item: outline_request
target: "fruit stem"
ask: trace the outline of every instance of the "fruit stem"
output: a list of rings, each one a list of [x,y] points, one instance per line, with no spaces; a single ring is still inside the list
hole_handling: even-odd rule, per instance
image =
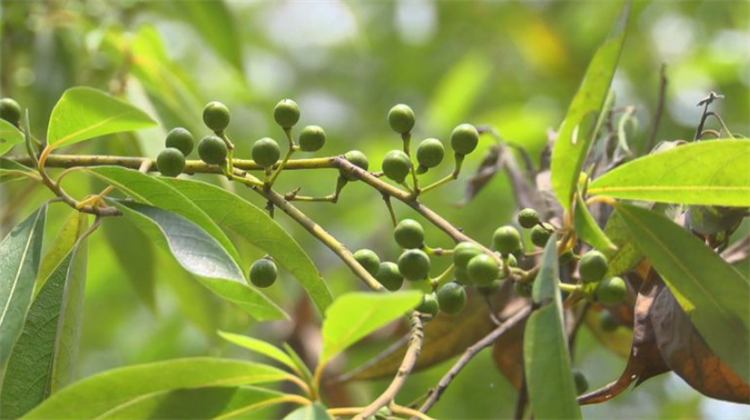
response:
[[[455,160],[455,168],[453,172],[445,177],[439,180],[434,182],[423,188],[420,192],[423,194],[427,192],[443,185],[453,180],[457,179],[460,173],[464,159],[464,155],[456,153],[454,154]]]
[[[577,284],[559,283],[559,285],[558,286],[560,290],[568,292],[574,292],[582,290],[582,286],[581,284]]]
[[[283,130],[287,138],[288,142],[288,149],[282,161],[276,168],[268,181],[269,188],[272,186],[280,174],[285,168],[290,159],[293,154],[297,149],[297,147],[292,137],[291,128],[284,128]]]
[[[447,282],[452,278],[453,272],[455,267],[454,264],[450,264],[439,276],[431,280],[431,282],[433,285],[433,290],[438,288]]]
[[[416,171],[414,165],[411,161],[410,146],[411,132],[402,134],[403,146],[404,152],[409,158],[411,164],[410,168],[410,172],[412,177],[413,188],[412,193],[415,199],[420,194],[420,190]]]

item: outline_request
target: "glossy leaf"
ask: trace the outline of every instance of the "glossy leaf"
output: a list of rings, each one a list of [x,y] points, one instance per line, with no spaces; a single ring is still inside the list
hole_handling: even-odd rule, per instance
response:
[[[0,408],[3,418],[18,418],[39,404],[51,394],[72,381],[81,327],[87,260],[87,245],[79,239],[86,228],[87,215],[74,211],[44,260],[56,260],[57,266],[53,268],[30,307],[22,333],[13,348],[6,370],[0,397]],[[56,258],[59,252],[65,252],[61,259]],[[73,244],[68,244],[72,238]]]
[[[300,283],[308,293],[318,309],[322,312],[331,304],[332,296],[314,263],[297,242],[276,222],[262,209],[222,188],[199,181],[169,178],[162,178],[163,181],[181,193],[204,211],[220,226],[244,238],[249,242],[272,256],[276,262],[289,271]]]
[[[277,347],[267,342],[247,336],[220,331],[218,331],[219,336],[232,343],[247,349],[253,352],[258,353],[275,360],[285,365],[295,371],[298,369],[292,360],[287,354]]]
[[[12,124],[4,119],[0,119],[0,156],[6,153],[16,144],[24,142],[24,138],[23,133],[20,132],[17,127]]]
[[[41,252],[47,207],[46,203],[30,215],[7,234],[0,244],[0,366],[4,365],[16,340],[21,333],[31,300],[41,258]]]
[[[75,87],[65,91],[53,109],[48,127],[47,140],[50,146],[54,148],[113,133],[136,130],[156,125],[156,121],[137,108],[125,102],[103,92],[89,87]]]
[[[366,292],[349,293],[338,297],[326,312],[326,318],[322,326],[323,347],[319,363],[325,363],[333,357],[367,335],[388,323],[406,314],[407,311],[417,306],[422,298],[422,293],[418,291],[406,291],[387,294],[364,293]]]
[[[594,134],[583,122],[591,115],[598,116],[603,108],[618,62],[625,36],[625,29],[630,8],[626,6],[621,15],[611,36],[597,51],[589,65],[581,86],[573,99],[558,133],[558,137],[555,143],[551,159],[552,185],[558,199],[565,209],[570,209],[580,173],[594,138]]]
[[[750,140],[728,140],[724,139],[694,142],[633,160],[602,175],[591,183],[588,192],[592,195],[603,195],[617,198],[674,203],[750,207]]]
[[[629,204],[619,203],[617,210],[633,234],[638,246],[652,262],[711,349],[746,381],[750,379],[750,289],[750,283],[735,269],[693,235],[664,216],[650,210]]]
[[[276,382],[287,379],[291,375],[271,366],[236,360],[199,357],[163,361],[124,367],[102,372],[86,378],[57,392],[22,418],[27,419],[86,419],[103,418],[151,396],[179,389],[205,387],[246,385]]]
[[[57,268],[62,260],[67,257],[70,252],[78,242],[79,238],[88,227],[88,214],[76,211],[72,211],[61,228],[57,233],[51,246],[44,255],[39,268],[37,278],[37,283],[35,289],[35,295],[38,293],[51,273]]]
[[[194,275],[208,288],[222,298],[235,304],[259,320],[280,319],[287,316],[283,311],[257,289],[248,286],[241,270],[221,245],[196,224],[182,216],[154,207],[143,204],[111,200],[114,204],[157,244],[169,250],[182,267]]]
[[[300,407],[284,417],[284,420],[333,420],[331,416],[327,412],[326,408],[319,403],[315,403],[306,406]]]
[[[582,415],[576,399],[576,390],[571,370],[567,339],[563,322],[562,304],[559,288],[556,238],[552,236],[545,247],[539,272],[534,283],[532,295],[535,303],[543,305],[532,312],[526,324],[524,336],[524,363],[529,397],[534,418],[539,419],[581,419]]]

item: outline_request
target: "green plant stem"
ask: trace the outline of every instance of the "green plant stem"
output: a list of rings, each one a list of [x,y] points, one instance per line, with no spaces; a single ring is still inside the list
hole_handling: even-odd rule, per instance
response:
[[[412,181],[413,185],[412,193],[416,198],[420,194],[420,190],[418,182],[418,178],[413,163],[412,163],[410,168],[410,172],[412,177]],[[411,133],[403,133],[402,136],[404,153],[408,156],[411,162],[410,143],[411,137]]]
[[[392,224],[394,228],[397,226],[398,222],[392,203],[390,197],[390,195],[384,194],[382,194],[383,199],[389,212],[390,217]]]
[[[559,285],[558,286],[560,290],[568,292],[574,292],[582,290],[582,285],[578,284],[559,283]]]
[[[428,185],[421,190],[422,195],[423,194],[430,191],[435,189],[449,182],[457,179],[460,173],[465,155],[455,154],[455,167],[453,172],[445,177]]]
[[[294,141],[291,133],[291,129],[285,127],[284,131],[288,141],[288,149],[283,159],[279,165],[275,168],[268,182],[269,189],[274,183],[280,174],[286,167],[293,153],[297,150],[297,146]]]

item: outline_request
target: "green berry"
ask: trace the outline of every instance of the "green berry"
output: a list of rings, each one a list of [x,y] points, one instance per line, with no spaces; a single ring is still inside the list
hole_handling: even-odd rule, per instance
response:
[[[271,286],[276,280],[278,273],[276,265],[270,258],[263,258],[254,262],[251,267],[249,275],[251,281],[255,286],[263,288]]]
[[[224,140],[214,135],[208,135],[201,140],[198,145],[198,150],[199,156],[205,163],[218,165],[223,164],[226,159],[228,151]]]
[[[612,314],[612,313],[607,310],[602,310],[599,315],[599,323],[602,330],[609,332],[615,331],[619,327],[619,323]]]
[[[435,317],[440,312],[440,307],[437,296],[433,293],[423,295],[422,301],[416,309],[418,312]]]
[[[369,273],[374,276],[378,273],[381,264],[379,258],[377,254],[371,250],[367,249],[360,249],[353,254],[354,259]]]
[[[398,183],[404,182],[412,167],[412,161],[402,150],[392,150],[385,155],[382,164],[382,170],[387,177]]]
[[[597,287],[596,292],[596,296],[597,300],[606,305],[614,305],[620,303],[623,299],[627,291],[627,286],[624,280],[620,277],[610,277],[601,281]]]
[[[461,284],[466,285],[472,284],[471,280],[468,275],[467,269],[456,266],[455,268],[454,266],[454,274],[455,280]]]
[[[366,171],[369,169],[369,162],[365,154],[360,151],[356,150],[352,150],[343,155],[349,162],[358,167]],[[346,171],[342,169],[340,172],[341,176],[342,176],[349,181],[355,181],[358,179]]]
[[[547,242],[554,231],[554,227],[550,224],[546,223],[541,224],[543,225],[538,225],[533,226],[530,232],[530,238],[532,243],[538,247],[543,248],[546,246]]]
[[[14,100],[10,98],[4,98],[0,100],[0,119],[5,120],[18,127],[20,123],[22,112],[20,105]]]
[[[577,394],[580,395],[584,393],[588,390],[589,386],[588,381],[585,375],[581,372],[577,370],[574,370],[573,373],[574,382],[576,387]]]
[[[401,254],[398,260],[398,269],[405,279],[412,281],[417,281],[426,279],[429,275],[431,264],[430,260],[426,253],[417,249],[410,249]]]
[[[472,282],[480,285],[489,285],[499,277],[499,268],[496,260],[493,258],[485,254],[481,254],[474,257],[470,260],[467,266],[467,273]]]
[[[293,127],[298,121],[300,117],[300,110],[298,104],[294,101],[290,99],[284,99],[277,103],[274,109],[274,118],[277,124],[286,129]]]
[[[498,291],[501,285],[501,281],[499,280],[495,280],[490,283],[491,284],[477,286],[477,291],[484,296],[489,296]]]
[[[494,249],[504,255],[507,255],[521,250],[522,248],[521,238],[520,234],[516,228],[508,225],[498,228],[493,235],[493,243]]]
[[[407,105],[399,104],[393,107],[392,107],[388,114],[388,121],[391,128],[396,132],[402,134],[410,133],[415,124],[415,115],[412,109]]]
[[[413,249],[422,247],[424,242],[424,231],[422,225],[417,221],[410,219],[404,219],[398,223],[394,230],[394,238],[399,246],[405,249]]]
[[[464,307],[466,303],[466,292],[463,286],[455,282],[449,282],[442,286],[437,292],[437,297],[439,305],[443,312],[452,315],[459,313]]]
[[[607,272],[608,268],[608,260],[601,252],[594,250],[586,252],[580,259],[579,266],[579,272],[581,279],[585,282],[597,282],[603,279]]]
[[[532,285],[528,283],[522,282],[515,282],[514,285],[514,289],[517,295],[518,295],[522,297],[530,297],[532,293]]]
[[[174,177],[182,173],[185,167],[185,157],[179,149],[169,147],[159,153],[156,161],[157,167],[163,176]]]
[[[452,131],[450,139],[452,149],[453,147],[454,152],[460,155],[466,155],[474,151],[478,144],[479,136],[478,132],[474,126],[470,124],[461,124]]]
[[[319,150],[325,145],[326,137],[325,131],[321,127],[313,125],[305,127],[299,135],[299,145],[301,150],[307,152],[314,152]]]
[[[429,138],[422,141],[417,148],[416,154],[419,165],[425,168],[433,168],[439,165],[443,160],[445,153],[443,144],[437,139],[433,138]]]
[[[454,264],[457,268],[461,268],[465,269],[472,258],[483,253],[482,249],[476,244],[472,242],[464,241],[466,242],[461,242],[454,247],[453,254],[453,260]]]
[[[531,208],[523,208],[519,213],[517,218],[520,226],[526,229],[530,229],[537,225],[540,221],[538,212]]]
[[[195,142],[193,135],[185,128],[178,127],[171,130],[167,135],[165,143],[166,147],[171,148],[175,148],[181,151],[184,156],[186,156],[190,154],[194,148]]]
[[[274,140],[270,138],[262,138],[254,143],[252,147],[251,154],[254,161],[265,168],[272,167],[279,160],[281,152],[278,143]]]
[[[230,121],[230,113],[228,108],[222,102],[210,102],[205,106],[203,113],[203,121],[207,127],[215,132],[221,132],[226,129]]]
[[[404,279],[399,270],[397,264],[390,262],[381,262],[375,277],[384,287],[390,291],[395,291],[400,289],[403,285]]]

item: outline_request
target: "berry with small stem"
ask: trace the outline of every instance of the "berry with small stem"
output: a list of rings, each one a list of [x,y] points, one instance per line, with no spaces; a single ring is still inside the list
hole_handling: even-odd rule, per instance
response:
[[[599,283],[596,289],[596,299],[600,302],[607,305],[614,305],[620,303],[624,298],[627,291],[627,286],[624,280],[620,277],[608,277]]]
[[[356,150],[352,150],[344,154],[344,156],[349,162],[363,170],[367,171],[369,168],[369,162],[365,154],[360,151]],[[351,181],[356,181],[359,179],[354,176],[346,171],[342,169],[340,173],[346,180]]]
[[[163,176],[174,177],[182,173],[186,165],[185,157],[181,151],[175,148],[170,147],[161,151],[157,157],[156,162],[158,170],[160,171]]]
[[[498,278],[499,274],[499,268],[496,260],[493,258],[485,254],[481,254],[474,257],[470,260],[467,266],[467,273],[472,282],[478,285],[488,285]]]
[[[459,268],[465,269],[472,258],[483,253],[482,249],[476,244],[472,242],[464,241],[466,242],[461,242],[454,247],[453,254],[453,261],[456,267]]]
[[[392,262],[383,262],[379,264],[378,272],[374,276],[380,284],[390,291],[397,291],[403,286],[404,278],[399,271],[398,265]]]
[[[412,168],[412,162],[408,155],[400,150],[392,150],[385,155],[382,164],[383,173],[389,178],[398,183],[402,183],[410,172]]]
[[[461,124],[452,131],[450,139],[451,145],[456,154],[467,155],[474,151],[478,144],[479,136],[478,132],[474,126],[470,124]]]
[[[400,134],[410,133],[415,124],[415,115],[412,109],[408,105],[402,104],[398,104],[391,108],[388,114],[388,121],[391,129]]]
[[[299,144],[300,150],[307,152],[314,152],[320,150],[324,146],[326,138],[325,131],[321,127],[313,125],[309,125],[302,130],[299,136]]]
[[[394,238],[399,246],[405,249],[421,248],[424,243],[424,231],[422,225],[418,222],[412,219],[405,219],[400,221],[394,229]]]
[[[367,249],[360,249],[353,254],[354,259],[369,273],[375,277],[378,272],[381,265],[380,260],[378,256],[374,251]]]
[[[207,104],[203,111],[203,120],[206,126],[213,131],[219,133],[224,131],[228,127],[231,118],[228,107],[222,103],[214,101]]]
[[[166,138],[165,145],[169,148],[175,148],[181,151],[184,156],[188,156],[194,148],[195,144],[195,140],[192,134],[186,129],[181,127],[177,127],[169,131]]]
[[[220,137],[213,135],[209,135],[200,140],[198,147],[198,153],[201,160],[208,164],[220,165],[225,162],[228,152],[226,144]]]
[[[433,138],[429,138],[424,140],[418,145],[416,153],[417,161],[420,167],[426,169],[433,168],[439,165],[444,158],[445,153],[443,144],[437,139]]]
[[[300,115],[300,110],[298,104],[294,101],[290,99],[284,99],[279,102],[276,105],[273,112],[276,123],[284,129],[289,129],[295,125],[299,121]]]
[[[504,255],[506,255],[520,251],[522,249],[521,236],[517,229],[512,226],[508,225],[498,228],[493,235],[493,243],[494,249]]]
[[[579,273],[582,280],[588,283],[601,281],[607,273],[608,267],[608,260],[600,251],[592,250],[585,253],[581,258],[579,262]]]
[[[405,279],[412,281],[418,281],[426,279],[429,275],[431,264],[430,260],[427,254],[421,250],[417,249],[410,249],[402,253],[398,260],[398,269]]]
[[[255,286],[263,288],[271,286],[275,281],[278,275],[278,271],[275,262],[269,258],[263,258],[254,262],[251,267],[249,275],[251,281]]]
[[[0,119],[7,121],[17,127],[19,126],[22,114],[21,106],[14,100],[10,98],[4,98],[0,100]]]
[[[538,212],[531,208],[523,208],[518,214],[517,220],[520,226],[526,229],[530,229],[539,224],[540,221]]]
[[[463,286],[455,282],[449,282],[442,286],[437,292],[438,303],[443,312],[452,315],[459,313],[464,307],[466,303],[466,292]]]
[[[585,375],[581,371],[575,370],[573,372],[573,376],[577,394],[580,395],[584,393],[588,390],[589,386],[588,381]]]
[[[530,235],[531,242],[538,247],[544,248],[547,242],[554,231],[554,228],[551,224],[545,223],[535,225],[531,228]]]
[[[270,138],[262,138],[255,142],[252,147],[251,154],[254,161],[265,168],[269,168],[278,162],[281,154],[280,148],[277,142]]]
[[[433,318],[439,313],[440,309],[440,305],[437,297],[434,293],[424,294],[421,302],[416,309],[420,313],[428,315]]]

